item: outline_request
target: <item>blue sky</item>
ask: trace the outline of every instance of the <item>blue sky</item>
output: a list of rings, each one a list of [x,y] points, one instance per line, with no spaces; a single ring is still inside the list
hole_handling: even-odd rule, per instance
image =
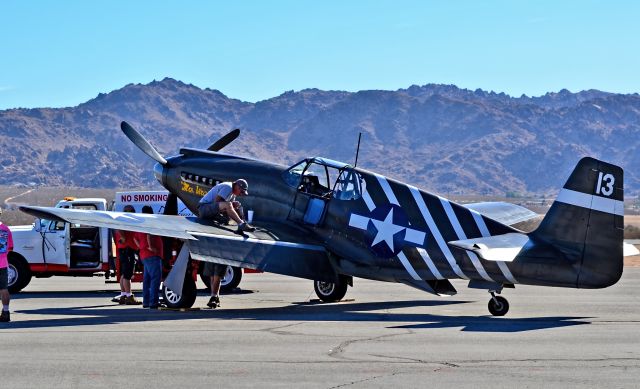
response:
[[[292,90],[311,88],[350,90],[404,88],[413,84],[440,83],[505,92],[514,95],[538,95],[564,88],[574,91],[591,88],[624,93],[640,92],[640,21],[640,1],[400,1],[138,1],[33,1],[1,0],[0,5],[0,108],[72,106],[130,83],[144,83],[169,76],[202,87],[216,88],[231,97],[254,102]]]

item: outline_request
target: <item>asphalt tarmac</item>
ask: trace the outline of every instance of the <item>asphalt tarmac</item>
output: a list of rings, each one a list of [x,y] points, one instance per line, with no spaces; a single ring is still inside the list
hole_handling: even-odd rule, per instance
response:
[[[109,301],[118,285],[105,285],[103,279],[64,278],[34,279],[31,285],[12,300],[12,323],[0,325],[0,388],[82,388],[283,387],[337,388],[348,387],[456,387],[518,387],[638,387],[640,380],[640,268],[627,268],[619,284],[604,290],[576,290],[519,286],[504,293],[512,307],[506,318],[492,318],[487,311],[488,293],[467,289],[464,282],[454,282],[460,294],[449,298],[439,298],[405,286],[356,279],[344,302],[332,304],[315,303],[312,282],[268,274],[246,274],[239,293],[223,296],[221,309],[184,312],[146,310],[140,307],[118,306]],[[202,290],[195,305],[203,307],[209,298]]]

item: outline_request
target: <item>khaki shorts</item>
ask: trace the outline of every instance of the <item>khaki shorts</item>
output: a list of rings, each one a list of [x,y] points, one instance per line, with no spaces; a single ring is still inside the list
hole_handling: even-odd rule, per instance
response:
[[[205,262],[204,266],[203,275],[204,277],[218,276],[222,278],[226,275],[227,267],[227,265],[218,264],[210,262]]]
[[[4,267],[6,268],[0,268],[0,290],[8,289],[8,268]]]
[[[214,202],[212,203],[202,203],[198,205],[198,213],[200,218],[203,219],[211,219],[215,216],[220,213],[219,204],[220,203]]]

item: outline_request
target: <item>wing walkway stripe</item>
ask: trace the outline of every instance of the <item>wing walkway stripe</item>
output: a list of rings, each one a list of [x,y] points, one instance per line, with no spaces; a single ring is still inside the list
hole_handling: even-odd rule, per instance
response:
[[[474,211],[469,211],[471,212],[476,223],[483,237],[487,237],[491,236],[491,235],[481,215]],[[515,284],[518,283],[510,271],[507,265],[504,261],[495,261],[506,279],[511,283]]]
[[[616,215],[624,216],[624,204],[622,201],[588,194],[571,190],[569,189],[563,188],[557,196],[556,201],[580,207]]]
[[[451,224],[453,227],[459,239],[468,239],[452,207],[450,202],[443,198],[440,198],[441,203],[443,206]],[[495,282],[488,274],[482,265],[482,264],[476,254],[472,252],[466,251],[465,252],[469,257],[473,265],[480,276],[487,281],[491,282]]]
[[[435,222],[428,209],[420,191],[416,188],[412,186],[408,186],[420,211],[436,241],[441,250],[445,256],[452,269],[457,276],[464,279],[469,279],[462,271],[457,264],[454,257],[447,244],[444,240]]]

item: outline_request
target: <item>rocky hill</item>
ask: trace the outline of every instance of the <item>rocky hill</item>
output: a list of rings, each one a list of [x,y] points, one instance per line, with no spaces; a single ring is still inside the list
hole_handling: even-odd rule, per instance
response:
[[[251,103],[229,98],[217,90],[203,89],[168,78],[144,85],[132,84],[74,107],[55,109],[13,109],[0,111],[0,184],[28,184],[91,187],[135,187],[155,185],[151,171],[152,162],[132,145],[119,130],[119,122],[124,119],[137,128],[166,155],[174,154],[181,146],[204,147],[231,129],[238,127],[243,130],[242,136],[225,150],[289,165],[306,156],[317,155],[353,162],[358,132],[364,133],[359,166],[441,193],[471,194],[544,193],[557,191],[580,157],[590,155],[622,165],[625,169],[626,194],[640,191],[640,96],[615,94],[592,90],[573,93],[566,90],[537,97],[511,97],[502,93],[460,89],[455,86],[430,84],[392,91],[374,90],[351,92],[308,89],[297,92],[291,91],[267,100]]]

